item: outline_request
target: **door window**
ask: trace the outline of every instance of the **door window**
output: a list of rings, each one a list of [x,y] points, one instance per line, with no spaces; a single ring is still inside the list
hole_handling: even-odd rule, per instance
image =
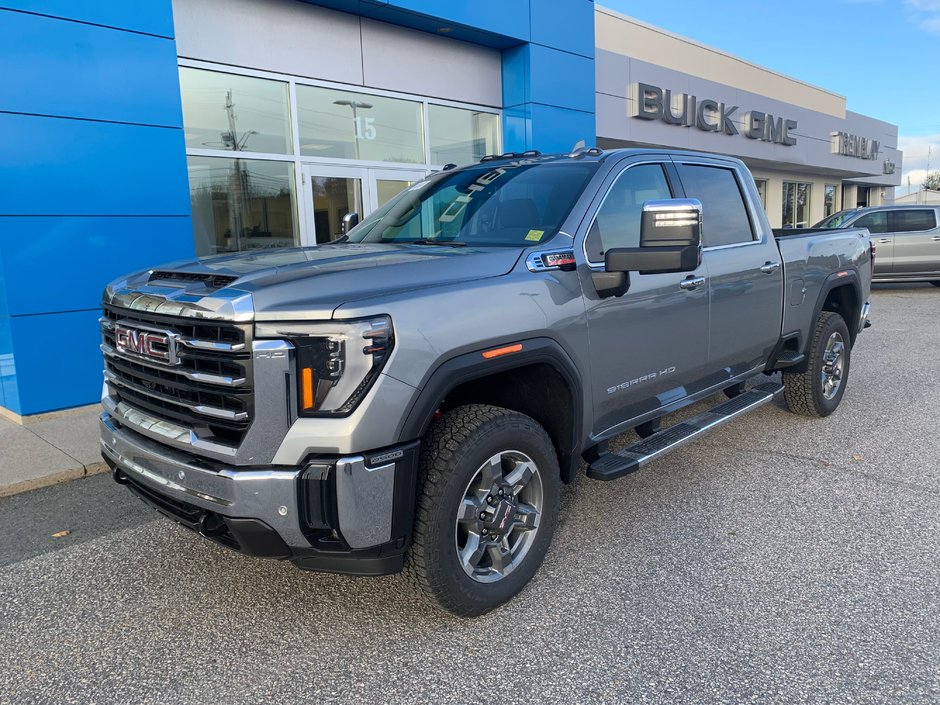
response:
[[[734,173],[731,169],[709,166],[680,164],[678,169],[687,197],[698,199],[702,204],[702,237],[704,247],[711,247],[750,242],[754,239],[748,214],[740,187]]]
[[[642,208],[645,201],[671,198],[672,195],[661,164],[643,164],[628,168],[618,176],[597,213],[587,236],[586,249],[589,261],[601,261],[609,248],[639,247]]]
[[[890,213],[891,223],[890,231],[895,233],[908,232],[918,232],[930,230],[936,227],[935,211],[926,209],[918,209],[916,210],[904,210],[894,211]]]
[[[363,213],[362,179],[330,176],[313,176],[311,180],[314,214],[314,226],[317,244],[334,240],[342,234],[342,220],[345,215],[352,212]]]
[[[887,213],[884,211],[877,211],[865,215],[859,218],[854,223],[850,223],[850,227],[862,227],[867,228],[872,235],[877,234],[883,234],[888,232],[887,223]]]

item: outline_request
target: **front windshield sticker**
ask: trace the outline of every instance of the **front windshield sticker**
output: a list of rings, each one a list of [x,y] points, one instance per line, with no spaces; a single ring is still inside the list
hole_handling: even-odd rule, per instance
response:
[[[544,234],[544,230],[539,230],[531,229],[525,237],[525,241],[533,241],[537,242],[541,240]]]

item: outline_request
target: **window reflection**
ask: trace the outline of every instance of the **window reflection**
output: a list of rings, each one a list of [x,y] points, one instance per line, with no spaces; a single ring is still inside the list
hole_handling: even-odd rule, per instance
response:
[[[191,68],[180,67],[180,78],[186,148],[287,154],[292,151],[290,141],[288,84],[283,82]]]
[[[301,154],[308,156],[413,163],[425,162],[422,104],[418,102],[317,87],[297,85],[298,114]]]
[[[499,153],[499,120],[495,114],[437,105],[429,105],[429,127],[431,154],[431,163],[442,164],[452,163],[460,165],[479,161],[484,155]]]
[[[293,163],[230,158],[189,156],[188,161],[189,180],[197,256],[201,256],[269,247],[288,247],[297,244],[297,229],[295,219],[293,172]]]

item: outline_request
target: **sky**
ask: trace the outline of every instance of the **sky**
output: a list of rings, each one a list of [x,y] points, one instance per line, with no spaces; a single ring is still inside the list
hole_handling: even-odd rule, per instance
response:
[[[915,191],[926,173],[929,146],[931,171],[940,170],[940,0],[795,0],[749,3],[726,0],[695,2],[688,0],[598,0],[598,4],[846,97],[849,109],[899,126],[899,147],[903,152],[902,186],[896,195],[907,193],[908,176]]]

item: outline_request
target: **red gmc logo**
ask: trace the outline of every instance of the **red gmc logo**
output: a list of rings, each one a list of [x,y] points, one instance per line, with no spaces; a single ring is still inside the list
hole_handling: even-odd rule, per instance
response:
[[[119,325],[115,325],[114,331],[116,347],[118,351],[155,359],[166,363],[175,364],[176,361],[170,336],[166,333],[144,330],[138,330]]]

